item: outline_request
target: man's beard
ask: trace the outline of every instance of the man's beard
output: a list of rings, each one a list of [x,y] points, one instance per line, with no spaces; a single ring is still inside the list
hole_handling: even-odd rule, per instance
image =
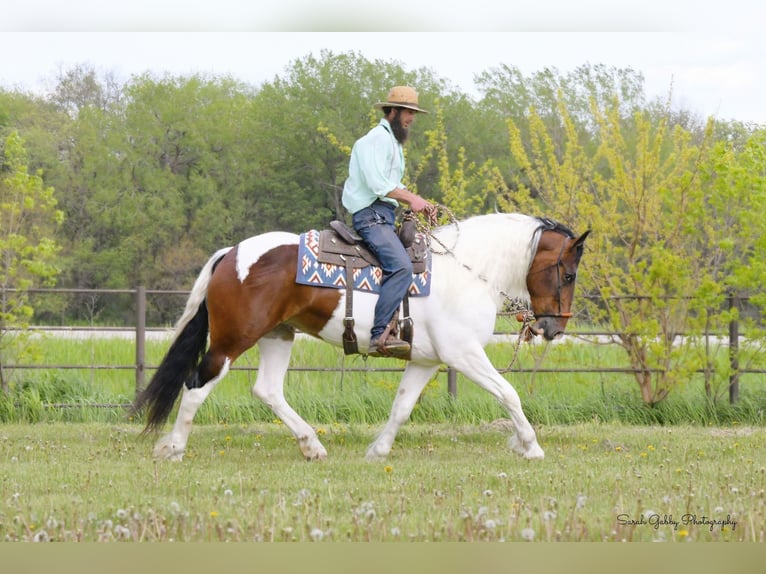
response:
[[[394,117],[390,123],[392,128],[393,134],[398,142],[403,145],[407,139],[408,135],[408,129],[401,124],[399,112],[397,112]]]

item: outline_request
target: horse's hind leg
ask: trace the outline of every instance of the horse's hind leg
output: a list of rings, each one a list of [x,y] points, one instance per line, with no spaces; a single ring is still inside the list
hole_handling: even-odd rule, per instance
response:
[[[307,460],[319,460],[327,458],[327,451],[319,440],[315,431],[306,421],[297,414],[287,402],[284,396],[284,379],[288,368],[293,342],[293,334],[282,331],[263,337],[258,343],[260,354],[260,361],[257,379],[252,391],[254,395],[268,405],[281,421],[286,425],[296,438],[301,451]]]
[[[388,421],[373,443],[369,446],[366,455],[367,460],[377,460],[384,459],[390,452],[395,438],[399,429],[408,419],[417,401],[425,386],[438,368],[438,365],[421,365],[413,363],[408,363],[399,386]]]
[[[184,386],[176,420],[172,430],[157,441],[154,448],[154,456],[158,458],[179,461],[183,458],[194,417],[199,408],[218,383],[222,380],[229,370],[231,362],[229,358],[219,353],[214,353],[209,350],[203,358],[193,376]]]

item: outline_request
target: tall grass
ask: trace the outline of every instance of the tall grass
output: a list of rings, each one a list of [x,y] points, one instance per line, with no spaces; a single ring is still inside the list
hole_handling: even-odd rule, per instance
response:
[[[763,425],[766,406],[766,388],[759,376],[742,376],[739,403],[730,406],[723,393],[713,402],[704,394],[702,377],[695,377],[673,390],[669,398],[655,407],[646,407],[641,401],[631,374],[577,372],[573,373],[523,372],[540,368],[618,368],[626,366],[622,350],[612,346],[565,342],[548,345],[522,345],[517,351],[512,343],[490,345],[487,351],[495,366],[503,371],[514,361],[504,376],[519,391],[526,414],[535,425],[572,424],[594,421],[634,424]],[[7,422],[115,422],[127,420],[124,405],[131,403],[136,392],[134,371],[135,349],[133,341],[97,338],[78,340],[48,336],[40,342],[45,365],[88,365],[80,369],[53,369],[15,370],[11,396],[0,397],[0,420]],[[387,418],[403,366],[401,361],[344,356],[341,350],[317,341],[300,339],[296,344],[285,387],[288,402],[307,420],[314,424],[348,423],[355,424],[379,424]],[[446,372],[441,371],[427,386],[412,415],[412,422],[470,424],[492,421],[507,415],[491,396],[459,374],[456,398],[448,394]],[[232,371],[203,406],[195,420],[200,423],[246,423],[274,421],[273,413],[249,393],[257,376],[258,354],[257,347],[240,358]],[[168,348],[168,341],[147,341],[146,364],[157,365]],[[124,366],[104,370],[103,365]]]

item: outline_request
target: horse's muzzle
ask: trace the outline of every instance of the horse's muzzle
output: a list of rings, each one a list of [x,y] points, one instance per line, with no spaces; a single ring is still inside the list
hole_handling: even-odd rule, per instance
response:
[[[547,340],[553,340],[559,338],[564,334],[568,317],[559,317],[547,316],[538,319],[531,327],[531,330],[537,335],[541,335]]]

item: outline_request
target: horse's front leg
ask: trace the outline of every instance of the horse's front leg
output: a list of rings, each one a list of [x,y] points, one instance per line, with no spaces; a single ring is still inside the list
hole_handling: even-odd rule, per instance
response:
[[[493,395],[507,410],[515,429],[515,434],[509,438],[509,448],[528,459],[544,459],[544,452],[539,444],[534,430],[523,412],[519,395],[512,385],[500,375],[491,363],[483,349],[478,343],[464,345],[459,351],[452,353],[447,363]]]
[[[252,391],[254,395],[268,405],[279,419],[285,424],[295,437],[303,456],[308,460],[321,460],[327,458],[327,452],[324,446],[320,442],[314,429],[291,408],[284,396],[284,380],[288,367],[293,343],[292,339],[265,337],[258,342],[261,358],[257,379]]]
[[[438,364],[427,366],[409,363],[406,368],[399,386],[388,421],[373,443],[369,446],[366,455],[367,460],[381,460],[386,458],[390,452],[399,429],[408,419],[417,401],[425,386],[438,368]]]

